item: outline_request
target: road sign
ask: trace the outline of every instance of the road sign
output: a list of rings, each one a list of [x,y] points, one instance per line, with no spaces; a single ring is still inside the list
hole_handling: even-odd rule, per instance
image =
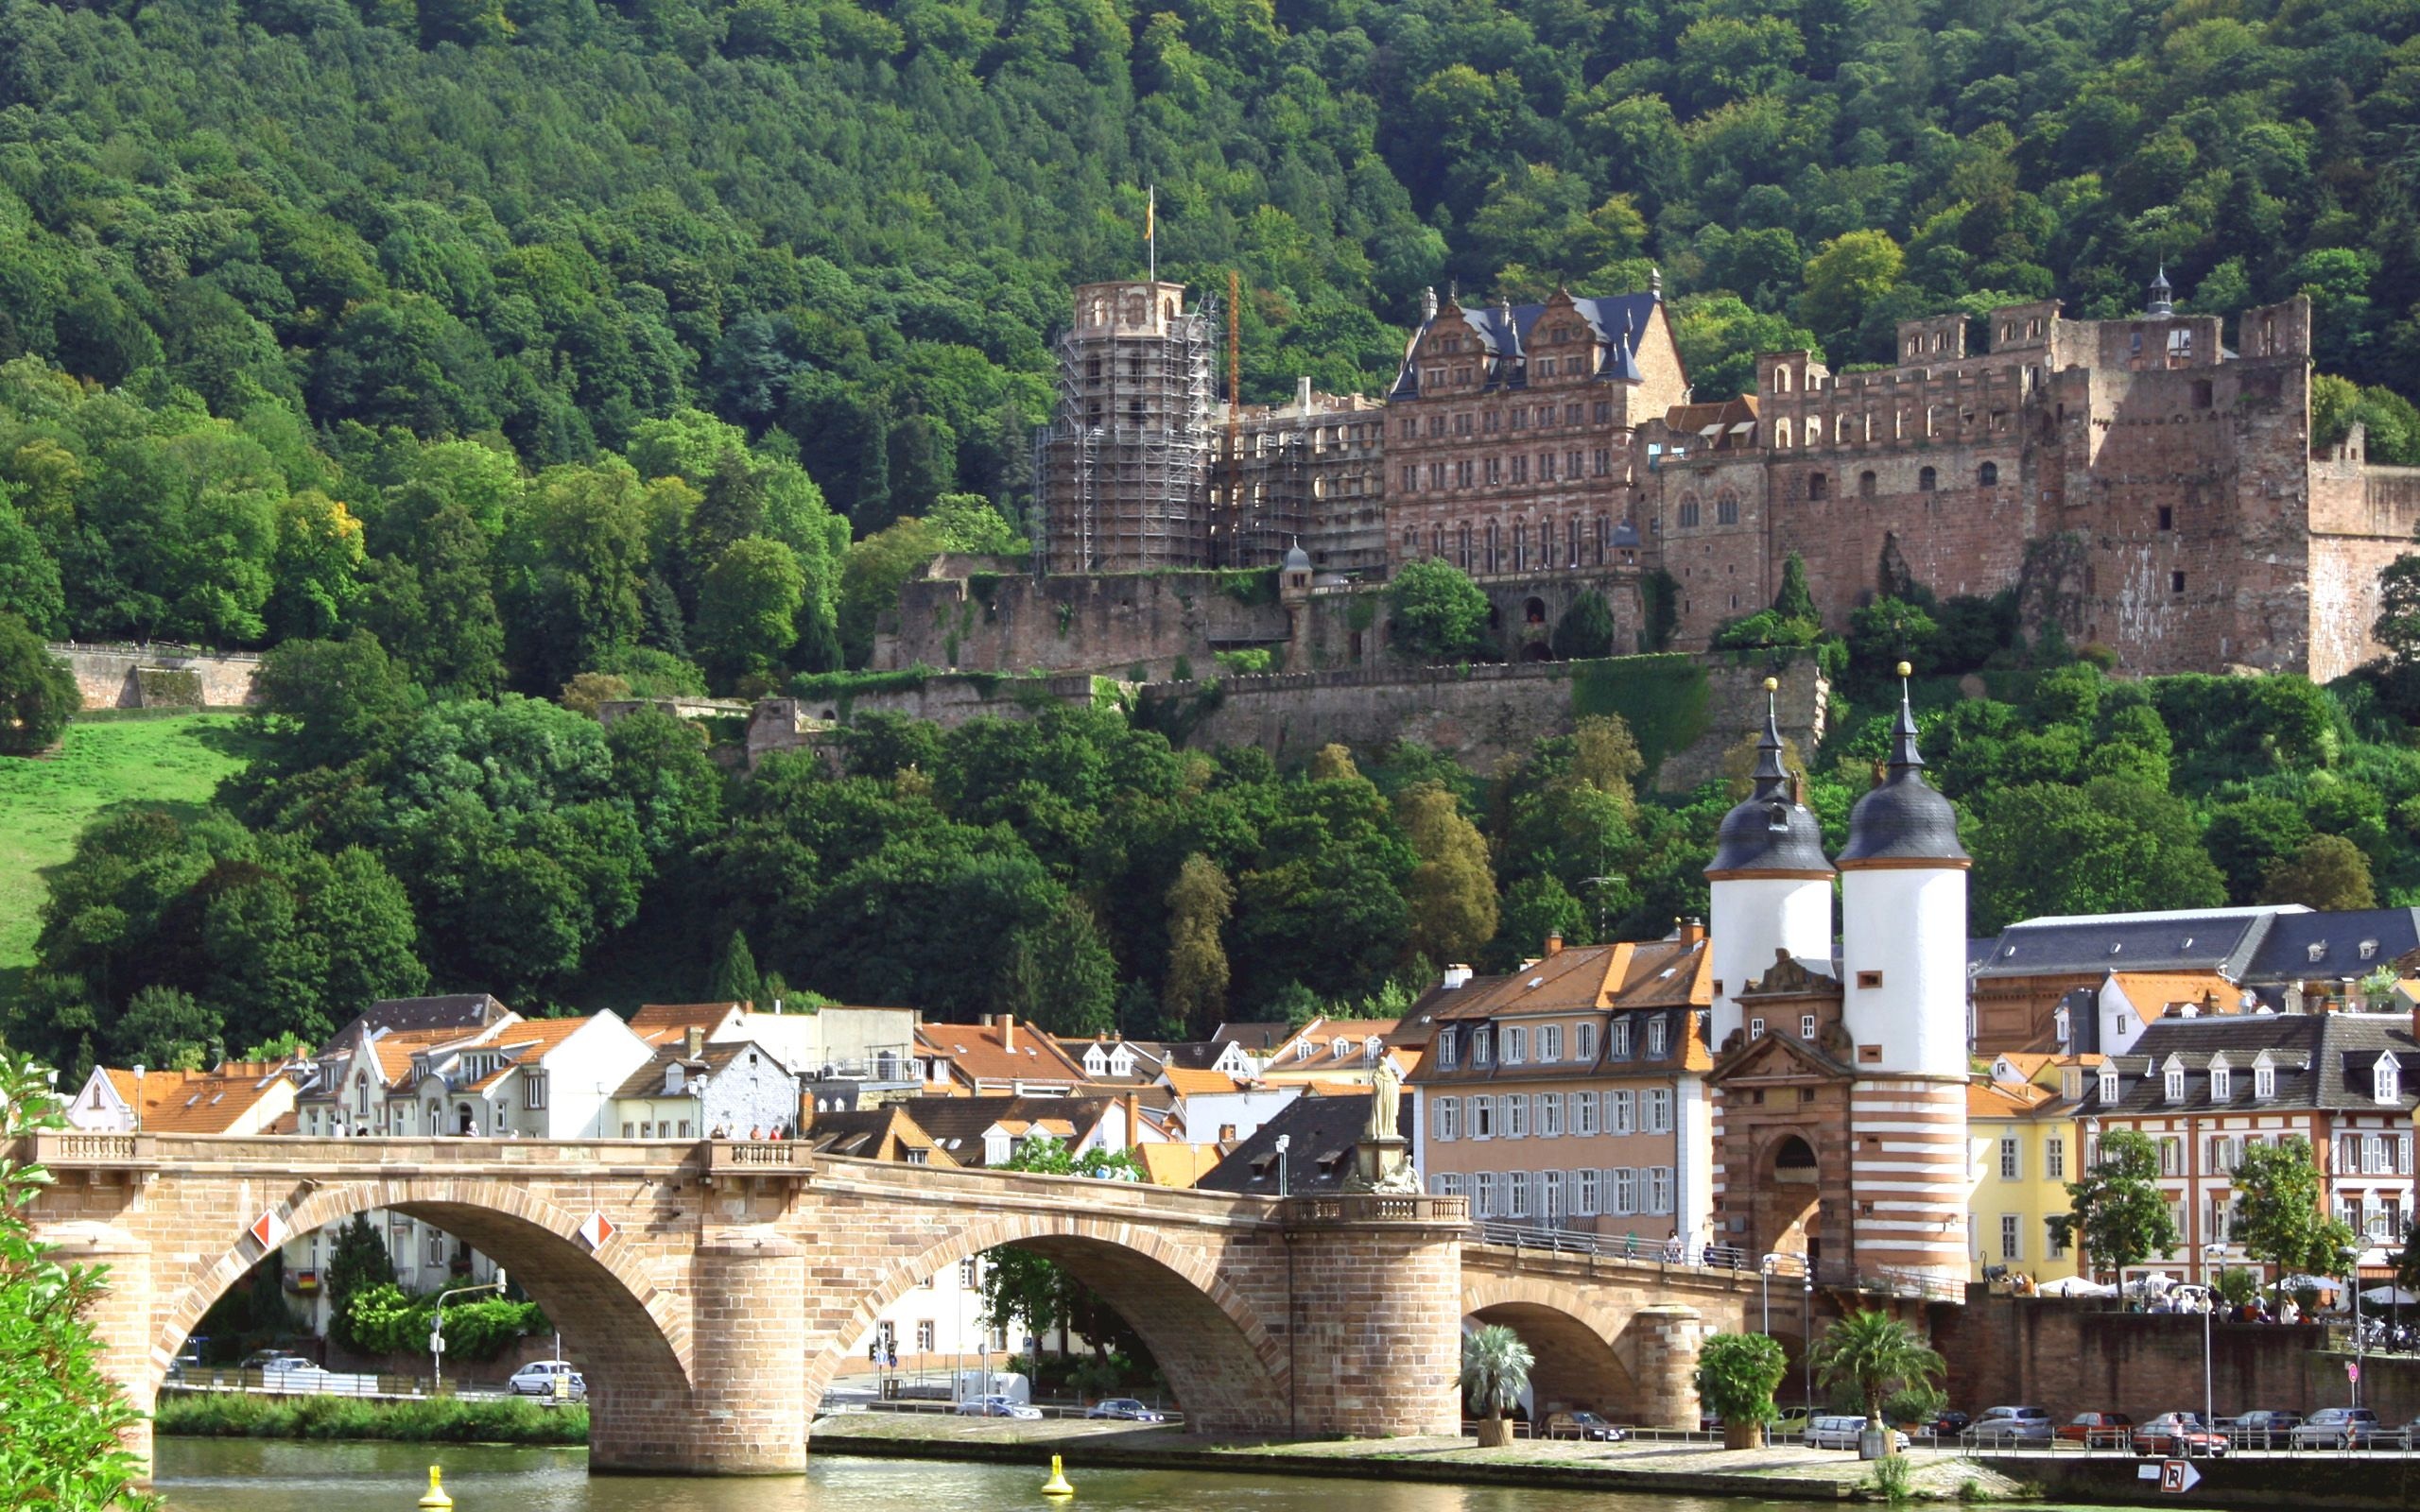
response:
[[[275,1211],[271,1210],[264,1212],[250,1225],[248,1230],[264,1251],[275,1248],[282,1245],[287,1232],[286,1224]]]
[[[2359,1363],[2355,1361],[2347,1361],[2344,1366],[2348,1382],[2353,1383],[2358,1383],[2360,1376],[2360,1367]]]
[[[2188,1460],[2171,1459],[2163,1462],[2160,1473],[2160,1490],[2165,1493],[2182,1494],[2190,1491],[2202,1478],[2197,1469]]]
[[[579,1226],[578,1231],[579,1236],[593,1252],[600,1248],[617,1230],[617,1227],[599,1212],[592,1211]]]
[[[435,1355],[441,1355],[444,1351],[444,1342],[441,1332],[433,1331],[429,1338],[429,1351]]]

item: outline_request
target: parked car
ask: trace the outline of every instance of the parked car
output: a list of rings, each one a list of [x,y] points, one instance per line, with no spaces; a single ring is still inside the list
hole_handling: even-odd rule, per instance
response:
[[[2290,1432],[2290,1441],[2295,1448],[2331,1448],[2342,1449],[2365,1447],[2379,1431],[2378,1419],[2373,1408],[2331,1407],[2316,1412]]]
[[[2224,1457],[2230,1444],[2224,1434],[2201,1422],[2197,1413],[2174,1412],[2159,1416],[2134,1431],[2131,1442],[2136,1455],[2167,1458],[2183,1457]]]
[[[2038,1406],[1993,1406],[1966,1429],[1963,1435],[1969,1442],[1985,1443],[2050,1442],[2054,1436],[2054,1425],[2048,1410]]]
[[[2375,1448],[2393,1448],[2408,1450],[2420,1446],[2420,1418],[2397,1427],[2379,1426],[2368,1435],[2367,1444]]]
[[[1044,1415],[1038,1408],[1014,1402],[1005,1396],[993,1395],[979,1398],[970,1398],[960,1401],[957,1409],[957,1415],[1024,1419],[1041,1419]]]
[[[1577,1410],[1553,1414],[1547,1420],[1547,1436],[1550,1438],[1568,1438],[1602,1442],[1622,1442],[1630,1437],[1629,1432],[1591,1411]]]
[[[1767,1426],[1767,1437],[1769,1441],[1790,1437],[1801,1437],[1815,1413],[1806,1406],[1795,1406],[1782,1411],[1775,1420]]]
[[[527,1364],[509,1378],[508,1388],[514,1395],[552,1399],[558,1395],[557,1381],[561,1378],[568,1383],[562,1393],[570,1400],[585,1400],[585,1377],[567,1361],[549,1360]]]
[[[1973,1420],[1970,1415],[1958,1411],[1944,1411],[1929,1426],[1929,1430],[1935,1436],[1945,1437],[1960,1435],[1970,1426]]]
[[[1163,1422],[1167,1420],[1165,1414],[1149,1407],[1139,1400],[1131,1398],[1114,1398],[1096,1402],[1087,1412],[1087,1418],[1126,1420],[1144,1422]]]
[[[1857,1450],[1861,1434],[1867,1429],[1868,1419],[1862,1415],[1820,1415],[1810,1418],[1802,1436],[1806,1447]],[[1909,1446],[1908,1435],[1896,1429],[1885,1429],[1892,1436],[1895,1452],[1904,1452]]]
[[[2233,1418],[2220,1419],[2216,1426],[2238,1447],[2256,1448],[2280,1448],[2289,1445],[2290,1432],[2304,1421],[2301,1414],[2284,1411],[2256,1410]]]
[[[268,1374],[277,1374],[297,1371],[319,1370],[320,1366],[306,1357],[289,1351],[274,1349],[260,1349],[248,1354],[240,1363],[239,1369]]]
[[[2056,1430],[2056,1436],[2062,1440],[2082,1443],[2089,1447],[2124,1447],[2134,1431],[2133,1419],[2125,1414],[2100,1412],[2080,1413]]]

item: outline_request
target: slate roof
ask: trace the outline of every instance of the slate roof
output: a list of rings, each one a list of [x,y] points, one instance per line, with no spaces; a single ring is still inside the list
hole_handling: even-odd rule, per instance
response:
[[[1841,865],[1932,861],[1958,862],[1968,860],[1957,834],[1957,814],[1949,799],[1925,782],[1916,728],[1903,684],[1902,707],[1894,725],[1892,753],[1884,781],[1856,800],[1850,815],[1847,837],[1837,858]]]
[[[510,1011],[499,1000],[484,992],[377,1001],[330,1040],[331,1044],[356,1027],[367,1026],[372,1030],[409,1031],[440,1029],[475,1029],[491,1023]]]
[[[2245,972],[2238,979],[2249,985],[2270,986],[2321,977],[2364,977],[2420,948],[2420,909],[2406,907],[2351,911],[2278,912],[2258,942]]]
[[[2099,916],[2049,916],[2012,923],[1997,936],[1989,958],[1974,971],[1977,979],[2073,974],[2095,975],[2113,971],[2169,972],[2214,971],[2232,981],[2243,981],[2264,936],[2283,910],[2267,906]]]
[[[2130,1054],[2108,1057],[2120,1075],[2117,1101],[2102,1103],[2098,1074],[2088,1079],[2079,1116],[2159,1116],[2190,1112],[2291,1110],[2394,1111],[2407,1117],[2420,1102],[2420,1045],[2408,1014],[2262,1014],[2167,1019],[2147,1028]],[[2371,1072],[2380,1056],[2391,1052],[2405,1070],[2396,1104],[2382,1104],[2373,1100]],[[2223,1053],[2231,1068],[2230,1096],[2222,1108],[2210,1098],[2208,1071],[2214,1058]],[[2261,1053],[2268,1052],[2277,1075],[2274,1097],[2256,1100],[2253,1069]],[[2172,1055],[2187,1073],[2185,1098],[2177,1103],[2165,1099],[2164,1071]]]
[[[893,1104],[870,1108],[815,1112],[811,1123],[797,1137],[820,1154],[852,1158],[907,1161],[907,1150],[921,1149],[926,1151],[925,1164],[942,1167],[958,1165],[947,1151],[938,1147],[905,1109]]]
[[[1640,380],[1635,350],[1661,299],[1655,292],[1641,292],[1612,296],[1572,299],[1571,303],[1604,353],[1592,381]],[[1435,319],[1458,320],[1477,337],[1481,354],[1494,359],[1527,357],[1530,332],[1548,307],[1544,303],[1514,305],[1449,305]],[[1524,363],[1499,361],[1487,368],[1485,388],[1527,388],[1527,374]],[[1390,397],[1417,397],[1420,380],[1417,363],[1407,360]]]
[[[784,1062],[769,1049],[751,1040],[707,1045],[700,1057],[690,1058],[678,1046],[664,1048],[629,1076],[614,1095],[624,1098],[655,1098],[696,1095],[694,1078],[717,1076],[743,1055],[760,1056],[779,1073],[796,1078]],[[683,1090],[669,1093],[663,1091],[666,1069],[675,1062],[684,1067],[684,1082]]]
[[[1354,1153],[1369,1120],[1371,1093],[1365,1091],[1354,1095],[1299,1098],[1261,1126],[1195,1182],[1197,1189],[1269,1196],[1279,1195],[1276,1138],[1288,1137],[1287,1194],[1297,1195],[1340,1193],[1355,1170]],[[1397,1126],[1409,1136],[1413,1134],[1413,1100],[1408,1091],[1402,1095]]]
[[[1220,1024],[1213,1034],[1213,1042],[1238,1042],[1249,1052],[1258,1054],[1273,1048],[1289,1037],[1292,1031],[1288,1024],[1279,1022],[1240,1022]]]

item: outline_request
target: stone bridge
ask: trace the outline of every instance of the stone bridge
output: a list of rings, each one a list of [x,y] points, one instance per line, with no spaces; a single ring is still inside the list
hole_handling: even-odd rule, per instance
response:
[[[65,1262],[111,1267],[96,1322],[108,1369],[147,1412],[178,1350],[207,1310],[288,1236],[382,1208],[432,1223],[498,1260],[544,1308],[589,1379],[592,1469],[717,1474],[794,1472],[804,1467],[811,1409],[884,1306],[951,1264],[1005,1245],[1059,1261],[1126,1317],[1153,1351],[1192,1427],[1219,1436],[1388,1435],[1454,1431],[1461,1320],[1509,1323],[1533,1346],[1539,1403],[1587,1405],[1632,1422],[1694,1424],[1696,1350],[1706,1332],[1758,1325],[1758,1277],[1608,1257],[1547,1253],[1474,1242],[1461,1198],[1367,1194],[1276,1200],[1135,1185],[818,1157],[799,1143],[489,1141],[42,1133],[15,1152],[53,1173],[32,1216]]]

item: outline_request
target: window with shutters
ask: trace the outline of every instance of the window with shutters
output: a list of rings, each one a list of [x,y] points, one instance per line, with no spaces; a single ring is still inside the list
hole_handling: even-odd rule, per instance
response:
[[[1583,1064],[1595,1061],[1597,1051],[1597,1026],[1592,1022],[1583,1022],[1574,1026],[1574,1059]]]
[[[1599,1170],[1589,1168],[1573,1172],[1574,1211],[1577,1216],[1592,1217],[1599,1213],[1602,1183]]]
[[[1525,1094],[1509,1094],[1499,1097],[1499,1110],[1502,1137],[1509,1139],[1527,1137],[1529,1130],[1530,1098]]]
[[[1432,1126],[1433,1137],[1440,1142],[1451,1142],[1458,1138],[1460,1105],[1459,1098],[1440,1097],[1433,1103]]]
[[[1516,1172],[1506,1173],[1505,1180],[1507,1188],[1507,1215],[1514,1220],[1531,1216],[1531,1177],[1529,1172]]]
[[[1538,1058],[1541,1063],[1558,1062],[1562,1059],[1563,1040],[1563,1026],[1550,1024],[1540,1026],[1537,1032],[1537,1043]]]
[[[1610,1211],[1614,1215],[1627,1216],[1637,1211],[1637,1174],[1634,1168],[1615,1168],[1610,1173]]]
[[[1623,1136],[1634,1132],[1634,1092],[1628,1090],[1619,1090],[1606,1093],[1606,1132],[1611,1135]]]
[[[1570,1097],[1571,1131],[1576,1137],[1593,1137],[1599,1132],[1599,1093],[1592,1091],[1573,1092]]]
[[[1669,1134],[1672,1130],[1673,1091],[1669,1089],[1649,1089],[1644,1095],[1644,1132],[1651,1134]]]
[[[1539,1216],[1550,1225],[1559,1225],[1565,1215],[1564,1174],[1559,1170],[1549,1170],[1538,1174],[1539,1198]]]
[[[1528,1030],[1520,1026],[1506,1026],[1502,1031],[1502,1063],[1507,1066],[1524,1064],[1527,1058],[1528,1041]]]
[[[1673,1210],[1673,1169],[1668,1166],[1656,1166],[1646,1169],[1647,1196],[1646,1211],[1651,1214],[1669,1214]]]
[[[1488,1096],[1472,1096],[1468,1102],[1469,1138],[1481,1141],[1493,1139],[1495,1133],[1495,1100]]]
[[[1545,1138],[1560,1137],[1563,1131],[1564,1097],[1562,1093],[1543,1092],[1536,1095],[1534,1101],[1538,1137]]]

